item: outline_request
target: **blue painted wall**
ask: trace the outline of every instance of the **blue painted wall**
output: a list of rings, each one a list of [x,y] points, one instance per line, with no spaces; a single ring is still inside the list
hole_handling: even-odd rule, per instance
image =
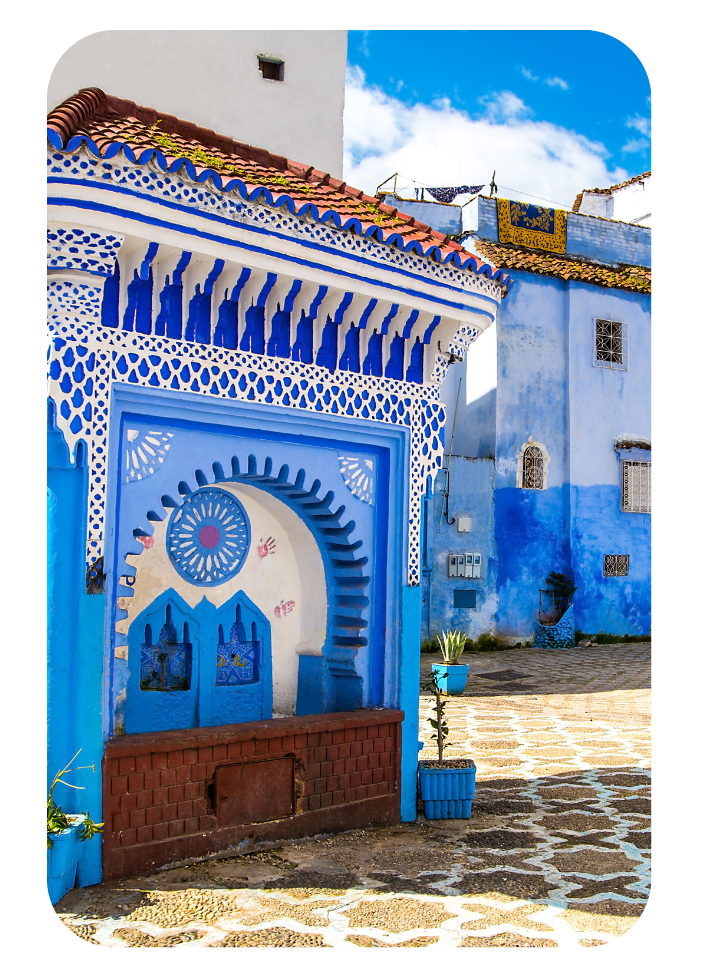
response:
[[[383,198],[384,203],[402,213],[411,215],[432,228],[447,234],[460,234],[462,230],[462,210],[460,206],[443,204],[430,201],[404,200],[387,193]]]
[[[651,229],[622,222],[576,213],[567,213],[567,255],[591,259],[597,262],[612,264],[635,264],[651,267]],[[496,200],[481,196],[464,209],[464,224],[466,229],[474,230],[478,238],[499,242]]]
[[[424,563],[422,578],[422,608],[421,639],[431,638],[445,629],[461,629],[472,639],[493,629],[495,624],[497,571],[494,517],[494,461],[490,459],[470,459],[455,455],[451,459],[448,506],[450,524],[446,523],[443,491],[445,484],[445,469],[438,474],[433,494],[426,502],[425,513],[426,525]],[[482,560],[481,579],[447,577],[447,558],[450,553],[479,552]],[[476,608],[456,608],[453,593],[457,590],[475,590]],[[471,532],[459,532],[457,518],[462,516],[471,518]]]
[[[76,464],[71,463],[64,437],[53,424],[50,404],[48,434],[48,502],[47,571],[48,575],[47,724],[48,745],[47,782],[81,750],[73,765],[95,765],[95,772],[84,770],[67,779],[84,789],[79,790],[58,785],[53,797],[68,813],[87,812],[96,823],[101,821],[101,763],[103,751],[101,736],[102,678],[102,659],[99,653],[103,646],[105,605],[103,595],[87,595],[85,591],[85,544],[87,501],[87,471],[84,465],[84,447],[79,443],[76,452]],[[98,882],[101,876],[101,838],[97,836],[85,844],[77,873],[77,881],[80,886]]]
[[[649,297],[515,271],[514,284],[501,309],[498,324],[498,366],[495,525],[496,546],[499,558],[497,627],[506,636],[525,638],[532,630],[545,577],[551,569],[574,576],[578,589],[575,602],[576,627],[586,632],[647,633],[650,627],[650,515],[625,513],[620,508],[620,465],[614,446],[616,438],[626,435],[642,438],[650,437],[650,358]],[[628,324],[630,352],[628,371],[616,371],[594,365],[594,318],[619,318]],[[529,437],[545,445],[550,457],[546,490],[520,490],[516,486],[518,452]],[[606,553],[631,554],[631,574],[625,579],[603,579],[603,560]]]

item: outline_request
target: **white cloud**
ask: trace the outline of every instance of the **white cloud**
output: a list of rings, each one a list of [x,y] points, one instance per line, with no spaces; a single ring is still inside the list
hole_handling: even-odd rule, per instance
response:
[[[650,141],[644,137],[628,141],[621,149],[621,152],[627,154],[640,152],[647,149],[650,145]]]
[[[520,98],[510,91],[505,90],[501,92],[494,92],[487,96],[480,97],[478,101],[484,110],[484,117],[491,122],[498,123],[513,121],[531,115],[532,111]],[[446,108],[450,108],[450,103],[446,99]]]
[[[530,80],[534,81],[538,81],[538,76],[536,76],[528,69],[521,65],[519,69],[524,77]]]
[[[519,199],[556,202],[569,207],[582,188],[611,186],[631,176],[621,168],[607,169],[607,149],[573,130],[529,118],[530,109],[515,94],[506,91],[482,98],[483,113],[476,117],[454,108],[447,98],[431,104],[408,105],[367,83],[361,69],[350,65],[346,84],[344,178],[349,184],[370,193],[397,170],[402,176],[433,186],[489,182],[494,168],[500,192]]]
[[[564,90],[568,90],[569,86],[567,82],[557,76],[545,79],[545,84],[552,87],[558,87]]]
[[[625,124],[626,127],[634,129],[644,136],[650,136],[651,130],[651,120],[636,113],[635,116],[627,118]]]

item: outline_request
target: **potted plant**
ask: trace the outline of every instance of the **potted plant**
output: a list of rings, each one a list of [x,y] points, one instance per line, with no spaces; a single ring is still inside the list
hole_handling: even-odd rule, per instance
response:
[[[437,637],[443,657],[443,664],[432,664],[432,671],[439,691],[444,694],[457,695],[462,694],[465,688],[470,665],[464,665],[459,663],[468,635],[457,630],[442,633],[442,637]]]
[[[69,768],[81,750],[79,750],[65,768],[57,773],[51,785],[47,802],[47,879],[49,895],[52,904],[56,904],[73,886],[75,882],[77,864],[82,852],[83,842],[92,838],[95,833],[102,833],[103,823],[97,824],[89,818],[89,812],[76,814],[66,814],[60,805],[53,800],[53,792],[58,783],[77,789],[85,788],[67,783],[62,777],[67,774],[82,769],[95,769],[94,765]]]
[[[423,688],[435,697],[435,718],[428,719],[434,731],[431,737],[437,741],[438,760],[419,760],[418,771],[421,795],[424,805],[426,819],[469,818],[475,791],[476,768],[473,760],[465,758],[443,759],[444,749],[450,744],[447,740],[449,730],[445,717],[445,708],[440,689],[433,678]]]
[[[540,607],[537,621],[534,627],[534,646],[541,648],[567,648],[575,646],[574,609],[571,603],[577,588],[574,582],[565,575],[552,570],[545,582],[546,588],[540,590]],[[544,607],[543,595],[549,600]]]

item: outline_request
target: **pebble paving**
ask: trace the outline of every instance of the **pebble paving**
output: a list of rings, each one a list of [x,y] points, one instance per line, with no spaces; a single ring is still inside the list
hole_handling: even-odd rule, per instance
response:
[[[561,651],[525,649],[470,655],[469,681],[464,695],[447,698],[447,718],[451,733],[447,756],[474,758],[477,766],[477,790],[471,819],[427,821],[420,806],[417,822],[286,843],[256,853],[215,859],[69,892],[55,908],[65,925],[81,940],[102,946],[213,947],[243,946],[476,947],[591,947],[607,943],[632,927],[645,909],[650,879],[650,644],[640,643]],[[421,759],[437,756],[428,721],[432,701],[422,695],[420,705]],[[433,655],[422,655],[422,683],[428,678]]]

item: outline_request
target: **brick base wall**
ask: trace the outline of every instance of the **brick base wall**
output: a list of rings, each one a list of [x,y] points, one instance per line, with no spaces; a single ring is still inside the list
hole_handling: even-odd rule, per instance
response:
[[[305,716],[223,726],[115,737],[106,744],[103,762],[103,880],[149,871],[190,858],[204,857],[247,842],[300,837],[400,821],[401,710],[383,709]],[[291,801],[292,815],[245,825],[220,827],[215,790],[217,768],[283,758],[293,758],[294,784]]]

